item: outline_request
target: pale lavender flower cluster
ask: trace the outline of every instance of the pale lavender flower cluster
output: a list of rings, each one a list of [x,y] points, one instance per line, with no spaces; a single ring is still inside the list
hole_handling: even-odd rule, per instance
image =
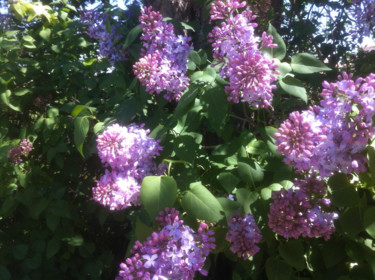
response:
[[[148,137],[149,130],[142,129],[143,126],[132,125],[125,127],[115,124],[108,127],[97,139],[98,154],[104,164],[112,170],[110,172],[108,169],[93,189],[93,198],[103,205],[108,206],[112,210],[118,210],[123,209],[132,205],[138,205],[138,200],[140,189],[140,184],[145,176],[154,175],[161,175],[166,167],[162,164],[158,166],[153,160],[154,157],[159,155],[159,153],[162,149],[158,141]]]
[[[367,158],[359,152],[366,148],[369,140],[373,137],[375,130],[373,126],[372,119],[375,114],[375,75],[371,74],[365,78],[359,78],[354,81],[351,75],[344,73],[336,83],[323,82],[321,107],[316,106],[300,113],[296,112],[291,113],[288,120],[281,124],[278,132],[274,135],[276,139],[277,151],[284,155],[287,163],[293,166],[300,172],[307,172],[311,170],[323,177],[329,177],[335,172],[341,172],[345,173],[366,171]]]
[[[28,157],[29,153],[32,151],[33,147],[32,143],[27,139],[23,139],[18,145],[17,147],[14,147],[9,150],[8,155],[10,161],[14,163],[19,163],[23,161],[23,157],[24,158]]]
[[[226,235],[226,240],[230,242],[231,244],[230,250],[234,253],[240,258],[247,260],[250,256],[254,256],[259,250],[259,247],[255,244],[260,242],[262,238],[260,231],[254,219],[253,215],[249,214],[246,214],[242,216],[238,215],[234,215],[231,219],[229,223],[229,229]]]
[[[124,38],[118,31],[119,26],[111,26],[110,33],[106,29],[106,24],[108,20],[108,14],[102,13],[95,10],[84,10],[80,12],[80,18],[83,23],[87,26],[87,34],[92,38],[100,41],[99,44],[99,54],[104,57],[106,57],[111,64],[113,64],[117,61],[125,61],[127,58],[127,50],[122,50],[120,46],[116,46],[116,43]]]
[[[134,73],[141,83],[145,87],[147,92],[151,94],[155,92],[158,94],[165,90],[164,98],[170,101],[175,100],[179,100],[183,92],[188,86],[189,78],[185,75],[187,70],[187,60],[190,52],[193,48],[190,44],[191,38],[180,35],[178,36],[174,35],[173,25],[163,21],[162,15],[158,12],[152,11],[152,7],[145,7],[139,19],[143,30],[141,38],[143,42],[142,56],[139,60],[133,67]]]
[[[370,36],[374,34],[375,20],[375,0],[353,0],[349,11],[351,13],[355,27],[352,34],[356,37],[363,36]]]
[[[126,259],[125,262],[120,264],[120,271],[115,280],[162,280],[173,279],[192,280],[197,271],[203,275],[207,275],[207,271],[203,269],[204,263],[211,250],[215,249],[215,243],[214,232],[211,230],[207,230],[207,224],[201,223],[196,233],[192,228],[183,223],[178,217],[179,212],[174,209],[166,209],[165,213],[161,213],[157,220],[161,222],[161,228],[158,232],[154,232],[143,244],[137,240],[131,252],[132,256]]]
[[[273,202],[270,207],[270,211],[268,215],[268,226],[277,234],[286,238],[311,237],[322,237],[326,240],[330,239],[331,234],[335,231],[334,220],[338,218],[337,213],[323,210],[330,205],[330,200],[322,197],[326,194],[324,183],[318,178],[309,177],[305,180],[296,180],[295,184],[296,188],[287,190],[283,189],[279,191],[273,191],[272,196]]]
[[[236,10],[246,6],[246,2],[241,2],[238,0],[216,0],[212,5],[210,13],[212,20],[224,20],[219,27],[217,25],[209,35],[213,48],[213,54],[215,59],[224,64],[220,69],[220,73],[223,78],[229,78],[229,85],[224,88],[229,95],[228,100],[232,100],[236,103],[240,102],[246,102],[250,105],[256,108],[266,108],[271,107],[273,95],[272,90],[277,87],[271,84],[276,81],[277,67],[275,61],[262,54],[260,47],[271,48],[278,46],[272,43],[273,37],[263,33],[262,39],[255,35],[256,23],[252,22],[255,18],[251,11],[247,9],[240,13]]]

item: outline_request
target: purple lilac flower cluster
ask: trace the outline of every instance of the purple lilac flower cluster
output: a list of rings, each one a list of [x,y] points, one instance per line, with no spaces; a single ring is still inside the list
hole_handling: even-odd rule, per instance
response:
[[[355,37],[362,36],[369,36],[373,35],[373,29],[375,26],[375,0],[352,0],[351,6],[349,10],[354,20],[353,21],[355,25],[355,29],[353,30],[353,34]]]
[[[106,29],[106,24],[108,20],[108,14],[101,13],[97,11],[93,10],[84,10],[80,12],[80,18],[83,23],[87,26],[87,34],[92,38],[100,41],[99,44],[99,54],[104,57],[106,57],[111,64],[113,64],[117,61],[125,61],[127,58],[127,51],[122,49],[116,45],[116,41],[117,42],[123,39],[123,36],[118,32],[119,26],[111,26],[110,33]]]
[[[360,153],[366,146],[375,133],[375,129],[371,120],[375,114],[375,74],[371,74],[364,78],[359,78],[354,81],[351,75],[344,73],[336,83],[323,82],[322,98],[320,103],[321,107],[315,106],[306,111],[291,113],[288,120],[281,124],[278,132],[274,135],[276,139],[277,151],[285,156],[285,162],[293,166],[300,172],[307,172],[311,170],[323,177],[329,177],[335,172],[341,172],[345,173],[366,171],[366,157]]]
[[[110,126],[98,137],[97,142],[98,153],[101,160],[111,171],[107,170],[93,189],[93,198],[103,205],[108,206],[112,210],[118,210],[123,209],[132,205],[138,205],[138,200],[140,189],[140,184],[145,176],[162,174],[166,167],[162,164],[158,166],[153,160],[154,157],[159,155],[159,153],[162,149],[158,141],[148,137],[149,130],[142,129],[143,126],[132,125],[125,127],[115,124]]]
[[[162,91],[166,91],[163,97],[169,101],[175,100],[179,100],[183,92],[188,86],[189,79],[185,74],[187,70],[187,60],[190,52],[193,48],[190,44],[191,38],[180,35],[176,36],[173,29],[173,25],[163,21],[162,15],[158,12],[152,11],[152,7],[145,7],[139,19],[143,30],[141,38],[143,42],[143,48],[141,52],[142,57],[133,67],[134,73],[141,83],[145,87],[147,92],[151,94],[155,92],[159,95]]]
[[[207,271],[203,269],[204,263],[211,250],[215,249],[215,243],[214,232],[211,230],[207,230],[207,224],[201,223],[196,233],[191,228],[183,223],[178,217],[179,212],[174,209],[166,209],[164,214],[162,211],[157,219],[161,224],[161,228],[158,232],[154,232],[143,244],[137,240],[131,252],[132,256],[126,259],[125,262],[120,264],[120,270],[119,275],[115,280],[150,280],[175,279],[192,280],[197,271],[203,275],[207,275]]]
[[[219,27],[217,25],[209,35],[213,48],[213,54],[215,59],[224,64],[220,69],[220,73],[223,78],[229,78],[229,85],[224,88],[229,95],[228,100],[232,100],[236,103],[240,102],[246,102],[256,108],[267,108],[271,106],[273,95],[271,91],[277,87],[271,84],[277,80],[276,75],[279,73],[274,69],[278,67],[273,60],[263,55],[259,48],[263,47],[268,48],[277,47],[272,43],[273,37],[263,33],[262,39],[255,35],[256,23],[252,22],[255,18],[251,11],[247,9],[240,13],[236,10],[246,6],[246,2],[241,2],[238,0],[216,0],[212,5],[210,13],[211,15],[211,20],[224,20]]]
[[[9,158],[11,162],[15,163],[19,163],[23,161],[23,157],[28,157],[29,153],[32,151],[33,147],[32,143],[27,139],[23,139],[18,145],[17,147],[14,147],[9,150],[8,155]]]
[[[272,193],[273,202],[270,207],[270,211],[268,215],[268,226],[277,234],[286,238],[311,237],[322,237],[327,241],[331,234],[335,231],[334,220],[338,218],[337,213],[323,210],[330,205],[330,200],[322,197],[326,194],[326,188],[323,182],[317,177],[310,176],[305,180],[295,180],[295,187],[288,190],[283,189]]]
[[[254,255],[259,251],[259,247],[255,244],[260,242],[262,238],[260,231],[254,219],[253,215],[249,214],[245,214],[242,218],[240,215],[234,215],[231,219],[229,223],[229,229],[226,236],[226,240],[232,243],[230,249],[234,253],[240,258],[242,257],[245,260]]]

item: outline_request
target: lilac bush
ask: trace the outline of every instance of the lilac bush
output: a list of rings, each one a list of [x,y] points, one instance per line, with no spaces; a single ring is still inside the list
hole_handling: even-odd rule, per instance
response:
[[[139,19],[143,30],[141,38],[143,42],[143,47],[141,51],[141,58],[134,64],[133,69],[134,73],[141,83],[145,87],[147,92],[151,94],[155,92],[159,94],[165,90],[164,98],[169,101],[178,100],[182,96],[182,92],[188,87],[189,78],[185,74],[187,70],[187,61],[190,51],[194,48],[190,44],[191,38],[180,35],[176,36],[173,30],[173,25],[163,21],[162,15],[158,12],[152,11],[152,7],[145,7]]]
[[[203,269],[204,263],[211,250],[215,249],[215,239],[213,236],[214,232],[211,230],[207,230],[207,225],[202,222],[196,232],[184,223],[178,216],[179,212],[174,209],[166,209],[164,214],[163,211],[157,219],[161,223],[161,227],[159,231],[155,232],[142,243],[136,242],[131,252],[132,256],[126,259],[125,262],[120,264],[120,271],[116,280],[133,280],[140,279],[144,280],[159,279],[174,279],[193,280],[196,272],[207,275],[207,271]]]
[[[276,76],[278,72],[274,69],[278,67],[273,60],[262,54],[260,47],[268,48],[277,46],[272,43],[272,36],[267,36],[264,32],[261,39],[255,33],[256,23],[251,22],[256,18],[248,8],[239,14],[238,9],[246,6],[246,2],[241,2],[238,0],[229,0],[227,1],[215,0],[210,8],[211,20],[225,20],[218,26],[214,27],[213,31],[209,35],[212,44],[214,57],[218,62],[223,64],[220,69],[221,77],[229,79],[229,85],[224,88],[229,95],[228,99],[236,103],[240,102],[245,102],[256,108],[268,108],[272,106],[272,101],[273,95],[272,90],[277,87],[271,84],[277,80]]]
[[[371,36],[373,33],[373,29],[375,25],[375,12],[374,14],[375,6],[375,2],[372,0],[352,0],[350,9],[348,10],[353,18],[353,20],[355,27],[352,32],[355,37],[366,36]]]

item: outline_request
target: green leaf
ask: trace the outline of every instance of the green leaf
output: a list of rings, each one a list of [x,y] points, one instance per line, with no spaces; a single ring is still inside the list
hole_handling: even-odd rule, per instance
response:
[[[135,26],[137,27],[132,28],[127,35],[124,43],[122,48],[125,49],[129,47],[136,39],[141,32],[142,32],[142,28],[139,26]]]
[[[285,77],[286,75],[292,71],[292,69],[290,65],[291,64],[289,64],[285,62],[281,62],[283,63],[279,63],[278,68],[276,69],[279,73],[280,71],[279,78],[280,79],[281,79]]]
[[[262,169],[256,162],[249,159],[239,159],[238,166],[238,174],[242,181],[249,184],[255,185],[256,182],[260,182],[262,181],[264,177],[264,173]]]
[[[75,247],[82,246],[82,245],[84,242],[84,240],[82,236],[78,234],[78,235],[73,236],[71,237],[65,238],[62,240],[68,243],[66,244],[68,244]]]
[[[222,87],[215,87],[206,91],[205,91],[201,97],[201,102],[203,106],[205,112],[207,112],[207,117],[213,129],[218,133],[223,130],[228,111],[228,104],[227,97]]]
[[[227,192],[228,193],[230,194],[238,184],[240,181],[240,179],[236,176],[233,174],[229,172],[223,172],[219,174],[217,178],[220,183]]]
[[[221,205],[218,201],[215,196],[212,195],[210,191],[205,188],[199,181],[190,185],[190,190],[188,190],[182,199],[182,206],[186,212],[190,215],[194,216],[195,218],[204,220],[210,222],[217,222],[223,218],[222,213],[223,209]]]
[[[61,241],[56,237],[52,238],[47,244],[46,254],[46,258],[49,259],[55,255],[60,249],[61,245]]]
[[[201,66],[201,60],[200,56],[197,51],[192,50],[189,55],[189,59],[195,63],[195,64],[199,66],[200,64]]]
[[[357,192],[355,188],[350,183],[348,179],[346,174],[339,173],[330,177],[328,181],[328,185],[329,185],[332,191],[332,196],[331,198],[332,204],[338,207],[345,207],[343,206],[353,207],[359,204],[360,200]]]
[[[268,148],[266,144],[262,141],[261,140],[253,139],[246,147],[246,152],[250,154],[258,155],[267,153],[268,152]]]
[[[198,145],[196,144],[195,140],[192,136],[186,135],[181,135],[177,137],[176,137],[173,144],[175,153],[179,159],[192,163],[196,157],[196,150],[198,149]]]
[[[21,111],[19,106],[12,105],[10,102],[11,91],[10,90],[6,90],[0,94],[0,98],[7,106],[13,110],[17,111]]]
[[[177,186],[175,181],[172,177],[166,176],[148,176],[143,179],[141,187],[140,197],[145,208],[150,217],[153,218],[157,216],[161,210],[163,212],[166,207],[172,207],[177,197]]]
[[[60,222],[60,217],[53,214],[54,213],[48,212],[46,214],[46,223],[48,227],[51,231],[55,231]]]
[[[259,194],[255,192],[251,192],[247,189],[243,188],[239,188],[236,192],[236,197],[238,202],[242,207],[245,214],[247,214],[251,213],[250,206],[253,203],[258,199],[259,195]]]
[[[77,117],[74,121],[74,142],[78,151],[79,151],[82,156],[83,157],[84,157],[83,152],[83,145],[84,141],[89,129],[89,120],[86,118],[88,117]]]
[[[268,53],[272,58],[276,58],[280,60],[281,60],[285,57],[286,53],[286,46],[284,41],[275,28],[270,24],[269,25],[267,33],[267,34],[273,36],[273,43],[277,44],[277,47],[275,48],[268,48],[264,49],[264,52]]]
[[[303,83],[299,80],[289,75],[280,80],[280,85],[283,90],[287,93],[293,96],[297,97],[301,99],[306,103],[307,103],[307,97],[306,90],[303,85]]]
[[[191,82],[194,83],[210,83],[214,82],[216,77],[216,73],[215,69],[208,65],[205,69],[204,71],[198,71],[192,74],[192,75],[190,78]]]
[[[328,71],[332,70],[323,63],[312,55],[308,53],[299,53],[301,54],[294,55],[291,60],[291,66],[294,72],[301,74],[310,74],[318,72]]]
[[[375,206],[372,206],[365,211],[364,216],[364,226],[366,230],[367,233],[373,238],[375,238]]]
[[[50,42],[51,30],[52,29],[46,28],[44,29],[39,32],[39,36],[44,40],[48,42],[49,40]]]
[[[298,270],[303,270],[306,266],[306,264],[304,256],[304,249],[301,240],[290,240],[283,244],[279,247],[279,251],[282,258],[290,265]]]
[[[283,261],[275,258],[268,258],[266,262],[266,272],[268,279],[269,280],[282,280],[291,279],[291,274],[292,276],[293,271],[292,267],[291,267]]]
[[[17,244],[19,245],[15,245],[13,249],[13,255],[16,260],[21,260],[25,258],[27,254],[29,246],[30,245],[24,244]]]
[[[194,101],[198,93],[198,89],[196,88],[191,88],[185,93],[184,93],[180,99],[174,112],[174,116],[178,119],[179,118],[188,112],[189,109],[191,104],[193,104]]]
[[[33,92],[29,89],[25,88],[20,88],[22,89],[16,89],[18,90],[14,91],[14,95],[19,96],[23,96],[28,93]]]
[[[142,222],[141,219],[137,218],[135,226],[135,236],[138,241],[142,242],[147,239],[147,237],[151,236],[153,229]]]
[[[339,222],[341,226],[341,230],[347,234],[354,237],[355,236],[364,230],[363,219],[362,210],[358,207],[348,208],[344,213],[340,213],[339,220]]]
[[[274,191],[278,191],[284,188],[281,184],[275,183],[273,184],[272,184],[268,187],[262,189],[261,192],[261,196],[263,200],[267,200],[271,198],[272,196],[272,192]]]
[[[11,279],[11,275],[9,271],[5,266],[1,265],[0,268],[0,279],[5,280],[9,280]]]
[[[221,197],[220,197],[216,199],[218,200],[218,201],[222,207],[224,211],[226,217],[230,217],[232,214],[234,212],[239,209],[240,206],[238,202],[231,200],[227,198]]]
[[[73,110],[72,109],[71,115],[76,118],[83,110],[88,108],[87,106],[83,105],[76,105]]]

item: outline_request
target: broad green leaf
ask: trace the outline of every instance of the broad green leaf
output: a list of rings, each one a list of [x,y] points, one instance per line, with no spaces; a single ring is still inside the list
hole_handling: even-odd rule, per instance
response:
[[[177,118],[179,118],[184,115],[188,111],[190,107],[189,107],[194,101],[198,93],[199,92],[197,88],[191,88],[185,93],[184,93],[180,99],[174,112],[174,116]]]
[[[13,255],[16,260],[21,260],[25,258],[27,254],[29,246],[30,245],[24,244],[18,244],[13,247]]]
[[[55,215],[54,214],[50,212],[46,212],[46,223],[48,227],[51,231],[55,231],[60,222],[60,217]]]
[[[267,153],[268,152],[268,148],[266,144],[262,141],[261,140],[253,139],[246,147],[246,152],[250,154],[258,155]]]
[[[225,190],[230,194],[238,184],[240,181],[240,179],[236,176],[233,174],[229,172],[221,172],[217,177],[218,180]]]
[[[21,111],[20,107],[18,106],[16,106],[10,103],[11,90],[10,92],[10,90],[6,90],[0,94],[0,98],[7,106],[13,110],[17,111]]]
[[[358,207],[348,208],[345,212],[341,213],[340,213],[338,222],[339,222],[341,226],[341,230],[347,234],[354,237],[355,236],[364,230],[363,219],[363,215],[361,209]]]
[[[364,216],[364,226],[366,230],[367,233],[373,238],[375,238],[375,206],[372,206],[365,211]]]
[[[82,156],[83,157],[84,157],[83,152],[83,144],[84,142],[89,129],[89,120],[86,118],[88,117],[77,117],[74,121],[74,142],[78,151],[79,151]]]
[[[171,208],[173,205],[177,197],[177,186],[175,181],[172,177],[166,176],[148,176],[143,179],[141,187],[140,197],[145,208],[147,212],[152,219],[158,215],[160,211],[164,211],[164,209],[168,207]]]
[[[79,234],[76,235],[71,237],[63,238],[63,241],[68,242],[66,243],[72,246],[78,247],[79,246],[83,246],[81,245],[85,242],[84,241],[83,237]]]
[[[54,239],[49,240],[49,242],[47,244],[46,254],[46,258],[49,259],[55,255],[60,249],[61,245],[61,241],[56,237],[52,238]]]
[[[221,197],[220,197],[216,199],[218,200],[218,201],[222,207],[224,211],[226,217],[230,217],[232,214],[234,212],[240,208],[240,206],[238,202],[231,200],[227,198]]]
[[[201,60],[200,56],[197,51],[192,50],[189,55],[189,59],[195,63],[195,64],[199,66],[201,64]]]
[[[334,266],[340,262],[345,256],[345,246],[342,240],[336,240],[332,239],[322,244],[321,249],[324,265],[325,263],[326,268],[329,268]]]
[[[23,96],[28,93],[32,92],[31,90],[26,88],[21,88],[23,89],[18,89],[14,91],[14,95],[19,96]]]
[[[294,72],[302,74],[310,74],[318,72],[328,71],[332,70],[323,63],[312,55],[308,53],[301,53],[293,56],[291,60],[291,66]]]
[[[142,242],[147,239],[148,236],[151,236],[153,229],[142,222],[140,218],[137,218],[135,226],[135,236],[138,241]]]
[[[288,75],[279,81],[280,83],[281,88],[287,93],[293,96],[297,97],[301,99],[306,103],[307,103],[307,97],[306,90],[303,85],[303,83],[299,80],[293,77]]]
[[[73,117],[77,117],[84,109],[87,109],[87,106],[83,105],[76,105],[72,111],[71,114]]]
[[[204,220],[210,222],[217,222],[223,218],[222,213],[223,209],[221,205],[218,201],[215,196],[199,182],[190,185],[190,189],[185,194],[182,199],[182,206],[186,212],[190,215],[194,216],[195,218]]]
[[[242,181],[249,184],[255,185],[255,183],[260,182],[262,181],[264,177],[264,173],[261,167],[255,161],[244,159],[240,159],[238,163],[238,174]]]
[[[205,112],[207,112],[207,117],[213,129],[218,133],[224,128],[226,117],[227,119],[228,107],[227,97],[222,87],[215,87],[206,91],[205,91],[201,97],[201,102]]]
[[[338,207],[345,207],[343,206],[353,207],[359,204],[360,200],[357,192],[354,186],[350,184],[346,174],[339,173],[330,177],[328,181],[328,185],[329,185],[332,191],[332,196],[331,198],[332,204]]]
[[[186,135],[181,135],[177,137],[176,137],[173,143],[174,151],[179,159],[192,163],[195,160],[196,156],[196,150],[198,149],[198,145],[196,144],[195,140],[192,136]]]
[[[306,264],[304,254],[304,249],[301,240],[290,240],[280,246],[279,249],[280,254],[283,259],[290,265],[298,270],[303,270],[306,266]]]
[[[281,60],[285,57],[286,53],[286,46],[283,39],[282,38],[278,33],[276,29],[270,24],[269,25],[267,33],[267,34],[273,36],[273,43],[277,44],[277,47],[275,48],[270,48],[264,49],[264,52],[269,53],[272,58],[276,58],[280,60]]]
[[[279,77],[278,75],[279,79],[280,79],[284,78],[286,75],[292,71],[292,69],[290,65],[291,64],[289,64],[285,62],[281,62],[283,63],[279,63],[278,68],[276,70],[280,72]]]
[[[139,26],[135,26],[137,27],[132,28],[127,35],[124,43],[122,48],[125,49],[129,47],[136,39],[141,32],[142,32],[142,28]]]
[[[130,122],[135,118],[138,112],[140,106],[139,106],[136,98],[132,97],[131,97],[122,101],[116,109],[115,114],[115,118],[120,121],[125,123],[129,123]]]
[[[293,271],[292,267],[291,267],[283,261],[272,257],[267,259],[265,267],[268,280],[282,280],[291,279],[291,274],[292,276]]]
[[[281,184],[275,183],[267,187],[262,189],[261,192],[261,196],[263,200],[267,200],[271,198],[272,196],[272,192],[274,191],[278,191],[284,188]]]
[[[46,28],[44,29],[39,32],[39,36],[44,40],[48,42],[49,40],[50,42],[51,30],[52,29]]]
[[[250,206],[253,203],[258,199],[259,195],[259,194],[255,192],[251,192],[247,189],[243,188],[239,188],[236,192],[236,197],[238,202],[242,207],[245,214],[247,214],[251,213]]]
[[[194,83],[210,83],[214,82],[216,77],[216,73],[215,69],[208,65],[205,69],[204,71],[198,71],[192,74],[192,75],[190,78],[191,82]]]
[[[1,265],[0,268],[0,279],[5,280],[9,280],[11,279],[11,275],[9,271],[5,266]]]

